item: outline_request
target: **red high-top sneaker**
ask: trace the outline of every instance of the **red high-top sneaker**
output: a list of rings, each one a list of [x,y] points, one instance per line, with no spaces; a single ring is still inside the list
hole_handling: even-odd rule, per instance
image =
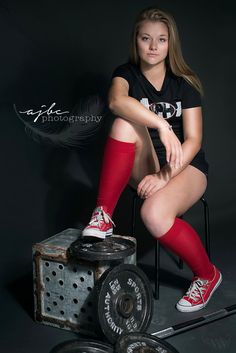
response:
[[[209,301],[212,295],[222,281],[222,276],[218,269],[214,265],[214,269],[215,273],[212,280],[201,279],[197,277],[194,277],[192,282],[186,294],[180,300],[176,305],[177,309],[182,312],[190,312],[197,311],[205,307]]]
[[[85,237],[95,237],[103,239],[112,235],[113,231],[113,224],[115,227],[115,225],[108,213],[106,213],[107,210],[105,206],[98,206],[93,211],[91,219],[89,223],[84,229],[82,232],[82,236]]]

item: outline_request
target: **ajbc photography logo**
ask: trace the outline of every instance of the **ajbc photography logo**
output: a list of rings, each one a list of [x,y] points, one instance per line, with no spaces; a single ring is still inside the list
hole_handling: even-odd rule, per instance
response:
[[[39,120],[39,118],[42,123],[49,122],[67,122],[71,123],[80,122],[85,123],[94,122],[98,123],[102,120],[102,115],[95,115],[91,114],[85,115],[87,114],[81,115],[70,115],[70,112],[66,110],[64,111],[55,108],[57,102],[53,102],[48,108],[45,104],[41,105],[40,109],[33,111],[35,110],[31,108],[24,110],[19,110],[16,106],[16,104],[13,104],[15,112],[20,119],[26,120],[25,117],[29,120],[32,118],[34,123],[35,123]]]

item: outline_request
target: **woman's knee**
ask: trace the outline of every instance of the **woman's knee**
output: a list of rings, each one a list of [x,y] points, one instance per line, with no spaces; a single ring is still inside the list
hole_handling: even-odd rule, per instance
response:
[[[163,205],[159,206],[159,208],[156,204],[156,206],[144,202],[141,208],[140,213],[141,218],[146,227],[152,235],[156,238],[158,238],[165,234],[174,222],[176,215],[168,211],[167,212],[168,208]]]
[[[126,120],[121,117],[116,117],[112,125],[110,133],[110,136],[116,139],[126,142],[131,142],[135,143],[137,140],[137,135],[133,125],[132,122]]]
[[[153,207],[153,206],[144,202],[140,210],[140,214],[141,218],[145,225],[149,226],[153,226],[158,227],[161,221],[160,212],[159,213],[157,207]]]

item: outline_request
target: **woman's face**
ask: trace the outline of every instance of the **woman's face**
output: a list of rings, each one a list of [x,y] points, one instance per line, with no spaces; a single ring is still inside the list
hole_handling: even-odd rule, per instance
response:
[[[166,58],[168,54],[168,29],[165,23],[161,22],[155,22],[146,20],[141,23],[137,37],[137,50],[140,60],[140,64],[156,65],[164,63]]]

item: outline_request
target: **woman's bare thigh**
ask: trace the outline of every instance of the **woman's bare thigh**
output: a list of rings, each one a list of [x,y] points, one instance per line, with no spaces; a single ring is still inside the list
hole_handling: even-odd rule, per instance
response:
[[[207,185],[207,178],[201,171],[189,164],[185,169],[169,181],[167,185],[145,200],[142,206],[141,212],[144,222],[148,223],[148,228],[155,230],[155,236],[158,237],[164,234],[170,227],[173,224],[175,217],[182,215],[198,201],[205,192]]]

